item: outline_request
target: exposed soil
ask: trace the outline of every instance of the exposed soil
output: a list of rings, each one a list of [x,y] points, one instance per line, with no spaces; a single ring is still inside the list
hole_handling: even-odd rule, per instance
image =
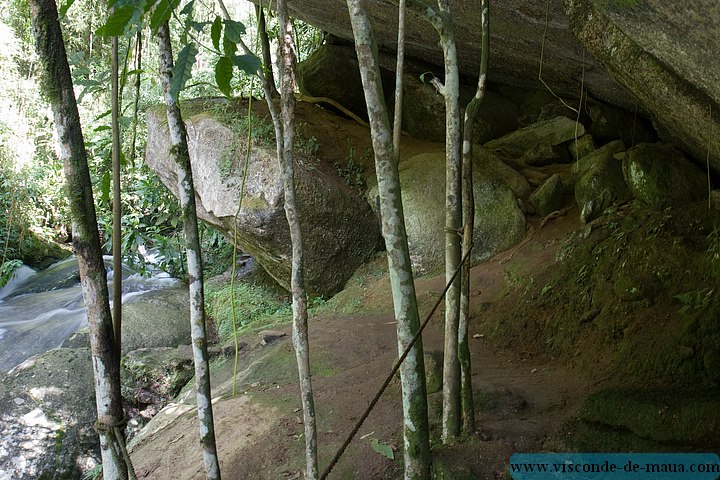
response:
[[[434,448],[437,463],[463,465],[479,478],[501,478],[511,453],[541,450],[547,437],[576,412],[580,403],[594,387],[592,379],[566,363],[524,356],[522,346],[510,350],[498,349],[486,339],[483,330],[475,326],[469,334],[478,336],[471,343],[479,431],[463,445]],[[383,259],[381,254],[374,264],[359,271],[341,297],[360,301],[342,305],[343,298],[334,300],[320,316],[311,320],[310,340],[315,371],[314,384],[318,422],[321,470],[325,467],[387,375],[396,355],[395,332],[387,277],[382,275]],[[240,359],[240,393],[234,399],[229,392],[228,368],[231,361],[215,366],[218,399],[215,409],[221,467],[226,477],[251,479],[300,478],[303,461],[303,429],[292,349],[288,336],[269,346],[261,346],[253,336]],[[372,438],[396,448],[402,444],[399,384],[395,379],[329,478],[388,479],[401,477],[400,451],[393,462],[371,449]],[[168,428],[150,436],[133,449],[132,457],[140,478],[167,479],[202,479],[202,458],[197,442],[195,412],[190,410]],[[577,214],[570,214],[549,223],[513,253],[513,262],[532,272],[555,255],[560,239],[576,225]],[[506,287],[505,266],[500,263],[510,254],[506,252],[472,269],[472,307],[477,315],[500,297]],[[443,289],[443,277],[428,277],[416,282],[423,313]],[[425,352],[442,350],[441,318],[438,312],[424,335]],[[438,392],[429,396],[432,428],[436,439],[441,400]],[[342,313],[349,310],[358,314]]]

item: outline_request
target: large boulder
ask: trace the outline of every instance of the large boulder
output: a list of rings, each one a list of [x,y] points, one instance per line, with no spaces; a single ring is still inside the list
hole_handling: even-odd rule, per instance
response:
[[[445,100],[435,87],[428,83],[421,81],[417,75],[406,74],[403,80],[404,87],[403,108],[403,130],[414,137],[433,142],[444,142],[446,133]],[[487,90],[476,118],[474,126],[474,141],[481,144],[500,137],[518,128],[518,107],[516,103],[503,95],[492,90]],[[464,106],[468,104],[475,94],[475,86],[460,85],[460,105]]]
[[[55,349],[29,359],[2,376],[0,384],[0,478],[18,480],[81,478],[83,471],[93,467],[99,463],[99,448],[98,437],[93,428],[96,418],[93,373],[89,348],[76,349]]]
[[[305,60],[297,65],[297,79],[300,90],[305,94],[316,97],[326,97],[336,101],[349,110],[361,117],[367,119],[367,112],[357,57],[354,47],[350,46],[333,44],[325,44],[316,50]],[[394,92],[394,73],[384,69],[381,71],[385,96],[388,101],[392,100]]]
[[[399,168],[403,207],[410,251],[414,271],[418,274],[440,270],[444,264],[445,220],[445,154],[440,152],[416,155],[401,162]],[[478,156],[474,164],[474,191],[476,203],[473,262],[484,260],[496,253],[505,250],[521,240],[525,233],[525,218],[518,205],[516,197],[501,173],[510,174],[499,166],[486,165],[492,162],[501,162],[495,157],[486,153]],[[367,197],[372,205],[378,205],[378,187],[374,185],[368,189]]]
[[[538,122],[486,143],[485,147],[490,150],[516,159],[521,159],[524,164],[531,165],[545,165],[553,163],[565,163],[571,160],[570,152],[566,148],[565,142],[581,137],[586,133],[583,125],[563,116],[559,116],[551,119]]]
[[[651,116],[664,141],[677,142],[697,160],[704,160],[709,148],[713,168],[720,172],[720,117],[709,113],[720,111],[720,62],[712,61],[720,56],[719,28],[720,6],[716,0],[687,0],[682,2],[662,0],[507,0],[493,5],[491,23],[492,67],[489,72],[489,82],[547,91],[566,99],[576,99],[584,91],[588,97]],[[452,0],[451,5],[460,72],[465,77],[477,77],[481,56],[481,10],[471,0]],[[406,30],[406,59],[420,64],[424,69],[443,79],[443,57],[436,32],[422,14],[408,15]],[[293,15],[340,38],[352,41],[353,35],[345,3],[325,0],[289,0],[289,7]],[[394,54],[397,44],[397,3],[389,0],[368,0],[366,4],[380,52]],[[632,145],[650,139],[623,134],[620,138]],[[571,100],[568,105],[576,106],[579,102]]]
[[[543,217],[563,207],[565,196],[565,188],[560,174],[554,174],[545,181],[542,186],[535,191],[529,198],[529,203],[535,208],[535,212]]]
[[[290,236],[284,209],[284,196],[275,149],[259,142],[253,148],[249,160],[242,207],[237,212],[242,180],[242,170],[227,167],[236,151],[243,151],[244,139],[237,136],[232,129],[196,103],[195,114],[186,117],[186,121],[199,217],[222,232],[227,238],[232,239],[236,227],[239,248],[252,256],[278,283],[289,289],[291,265]],[[376,217],[357,191],[352,188],[331,168],[318,168],[319,159],[310,158],[298,159],[295,163],[295,178],[305,253],[305,280],[308,291],[315,294],[331,295],[339,291],[358,266],[371,256],[379,245],[380,227]],[[148,136],[146,162],[172,191],[177,195],[177,167],[171,156],[167,126],[161,109],[149,109],[147,113]]]
[[[702,199],[707,196],[707,178],[705,174],[685,157],[680,151],[667,144],[641,144],[627,151],[623,164],[626,180],[633,197],[654,208],[663,208],[667,206],[678,206],[690,201]]]
[[[583,163],[584,171],[575,186],[575,198],[580,211],[580,215],[583,222],[589,222],[599,217],[610,206],[630,200],[630,193],[624,179],[621,162],[612,157],[613,148],[603,148],[588,156]]]
[[[179,287],[152,291],[127,299],[122,308],[122,353],[126,354],[135,350],[144,348],[167,347],[176,347],[191,344],[189,296],[187,287]]]
[[[704,160],[708,152],[713,169],[720,171],[720,120],[709,111],[717,111],[720,100],[720,63],[708,60],[720,57],[720,44],[717,40],[720,35],[720,6],[716,0],[688,0],[681,2],[670,2],[658,0],[612,2],[593,0],[565,0],[570,27],[594,58],[620,83],[636,96],[640,108],[650,113],[663,140],[679,144],[697,159]]]
[[[506,0],[494,4],[491,13],[491,68],[488,73],[490,81],[534,89],[547,89],[538,78],[542,50],[542,80],[552,87],[553,92],[561,96],[577,97],[582,87],[594,98],[629,108],[634,107],[634,99],[622,88],[588,55],[583,55],[582,47],[569,28],[562,0]],[[450,5],[454,15],[454,31],[457,44],[458,64],[463,75],[478,77],[481,54],[481,9],[471,0],[453,0]],[[422,62],[423,71],[431,71],[437,78],[444,78],[443,68],[444,62],[438,34],[425,17],[414,13],[407,16],[405,49],[408,62]],[[342,39],[352,40],[353,36],[346,3],[323,0],[290,0],[288,4],[292,15]],[[389,0],[367,0],[366,6],[373,25],[373,32],[381,52],[394,53],[397,45],[397,4]]]

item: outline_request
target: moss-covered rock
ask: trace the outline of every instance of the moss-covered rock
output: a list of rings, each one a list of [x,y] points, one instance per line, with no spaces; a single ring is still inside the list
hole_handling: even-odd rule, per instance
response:
[[[142,348],[167,347],[175,347],[190,343],[190,324],[188,302],[188,292],[186,288],[173,288],[153,291],[129,299],[122,307],[123,323],[122,350],[124,354]]]
[[[602,158],[612,157],[617,154],[626,150],[626,144],[621,140],[616,140],[608,143],[577,160],[577,163],[573,167],[573,171],[579,175],[583,175],[595,162]]]
[[[565,147],[570,152],[572,159],[576,161],[592,153],[597,149],[594,137],[591,134],[587,133],[577,139],[569,140]]]
[[[352,46],[329,44],[324,44],[313,52],[307,59],[297,65],[297,80],[301,92],[310,96],[331,98],[360,117],[367,118],[367,111],[356,53]],[[383,69],[383,85],[390,89],[386,91],[386,98],[392,98],[394,75]]]
[[[703,198],[707,191],[707,183],[706,176],[677,149],[667,144],[640,144],[627,151],[624,161],[623,166],[627,184],[633,197],[654,208],[663,208],[669,206],[677,206],[695,200]]]
[[[715,63],[706,60],[716,57],[718,28],[717,23],[718,5],[712,0],[691,0],[692,5],[658,1],[639,2],[623,7],[623,2],[580,0],[565,0],[565,9],[568,15],[570,27],[590,54],[621,84],[637,98],[640,108],[650,112],[661,139],[679,144],[697,160],[704,160],[709,153],[711,167],[720,172],[720,121],[707,113],[709,106],[714,112],[720,98],[720,70]],[[642,140],[636,137],[635,142]]]
[[[600,216],[610,206],[628,201],[631,197],[623,175],[622,164],[611,156],[613,152],[622,147],[622,141],[611,143],[582,159],[578,162],[579,168],[584,171],[575,186],[575,196],[577,204],[580,210],[581,218],[584,222],[589,222]]]
[[[191,345],[183,345],[176,348],[169,347],[145,348],[132,351],[123,357],[121,364],[123,368],[123,386],[127,389],[123,395],[132,401],[140,400],[144,403],[156,403],[137,398],[145,393],[163,400],[174,397],[194,375],[193,354]],[[132,398],[128,393],[132,393],[136,398]]]
[[[570,155],[561,144],[569,140],[580,137],[586,133],[583,125],[564,116],[560,116],[551,119],[539,122],[515,131],[485,144],[485,147],[492,151],[497,151],[514,158],[523,158],[526,164],[533,165],[542,165],[564,161],[570,161]]]
[[[24,237],[20,243],[18,258],[31,267],[40,270],[44,269],[61,260],[65,259],[71,255],[71,250],[63,247],[52,241],[45,239],[30,231],[25,231]]]
[[[720,398],[717,391],[695,391],[654,389],[650,390],[638,389],[612,389],[598,392],[592,395],[585,401],[580,410],[580,419],[632,432],[639,437],[662,443],[673,443],[712,447],[717,446],[720,438]]]
[[[552,212],[561,209],[564,203],[565,193],[565,188],[560,174],[554,174],[544,182],[542,186],[539,188],[530,196],[529,201],[533,206],[537,214],[544,216]]]
[[[439,270],[444,265],[445,213],[445,155],[441,152],[416,155],[400,163],[400,180],[407,233],[413,267],[416,274]],[[476,160],[474,171],[474,190],[476,206],[473,261],[483,260],[500,251],[507,249],[522,239],[525,233],[525,218],[517,203],[514,193],[496,169],[488,168]],[[370,186],[367,196],[372,206],[377,204],[377,186]]]

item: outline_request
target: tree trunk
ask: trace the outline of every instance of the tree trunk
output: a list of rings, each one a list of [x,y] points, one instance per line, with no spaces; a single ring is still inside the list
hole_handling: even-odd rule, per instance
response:
[[[120,129],[119,125],[120,105],[120,93],[118,77],[119,73],[118,37],[112,37],[112,113],[111,117],[112,131],[112,164],[113,186],[113,202],[112,206],[113,218],[112,246],[113,260],[113,321],[115,342],[119,362],[122,340],[122,255],[121,248],[122,237],[121,184],[120,174],[121,170],[120,159]]]
[[[395,102],[393,126],[393,145],[397,163],[400,159],[400,143],[402,124],[403,92],[404,56],[405,52],[405,32],[406,0],[400,0],[398,7],[398,31],[397,54],[396,70],[395,89]]]
[[[481,103],[485,96],[487,72],[489,57],[489,0],[481,0],[481,18],[482,44],[481,63],[477,89],[474,97],[467,106],[464,120],[463,143],[463,216],[464,223],[463,232],[463,259],[473,247],[474,216],[475,212],[473,184],[473,132],[475,120]],[[459,356],[461,371],[461,394],[463,429],[465,433],[472,433],[475,429],[475,418],[471,371],[471,361],[468,340],[468,331],[470,299],[470,274],[471,264],[469,261],[463,266],[460,308],[459,335]]]
[[[347,0],[368,111],[380,200],[382,229],[386,247],[396,321],[399,352],[403,352],[419,328],[418,311],[401,199],[398,168],[392,142],[390,125],[383,97],[378,60],[377,48],[372,35],[370,22],[362,0]],[[405,479],[429,479],[431,461],[423,353],[422,342],[418,342],[407,357],[400,370],[402,388]]]
[[[307,305],[304,281],[303,248],[299,214],[295,194],[293,155],[294,138],[295,96],[295,47],[292,26],[288,15],[286,0],[278,0],[277,12],[282,38],[280,42],[282,62],[281,81],[281,94],[282,140],[283,146],[282,151],[278,150],[278,155],[283,183],[285,200],[284,206],[289,227],[292,247],[292,265],[291,282],[293,321],[293,343],[296,354],[303,411],[306,449],[306,480],[314,480],[318,478],[316,420],[310,369]]]
[[[273,97],[279,96],[275,83],[272,65],[270,42],[267,32],[266,25],[266,20],[264,12],[264,8],[260,5],[255,5],[258,22],[258,34],[261,46],[263,65],[264,71],[270,91]]]
[[[178,185],[180,204],[182,209],[183,231],[187,248],[187,256],[192,346],[195,369],[195,379],[197,394],[198,415],[200,423],[200,442],[202,449],[207,480],[217,480],[221,478],[217,455],[213,416],[204,307],[203,277],[194,188],[188,148],[186,128],[182,118],[178,102],[170,93],[170,79],[172,75],[173,61],[168,22],[158,28],[159,68],[160,78],[163,89],[171,142],[171,150],[178,168]]]
[[[449,2],[445,0],[438,1],[441,22],[436,25],[444,55],[445,75],[443,90],[446,112],[446,201],[445,246],[446,259],[445,264],[446,281],[449,282],[459,265],[461,257],[461,238],[460,234],[462,217],[461,180],[460,130],[461,116],[459,102],[459,75],[452,17]],[[447,444],[455,440],[460,432],[460,367],[458,359],[458,332],[460,304],[460,280],[456,279],[448,291],[445,303],[445,328],[443,374],[443,392],[442,441]]]
[[[60,147],[60,156],[63,161],[68,199],[73,221],[72,235],[74,251],[77,257],[88,321],[98,417],[97,428],[99,432],[104,480],[128,479],[128,475],[123,456],[125,439],[123,429],[125,417],[122,407],[118,355],[114,339],[105,268],[102,257],[90,176],[77,106],[58,17],[57,7],[54,0],[30,0],[34,33],[38,52],[43,68],[43,90],[51,104]]]

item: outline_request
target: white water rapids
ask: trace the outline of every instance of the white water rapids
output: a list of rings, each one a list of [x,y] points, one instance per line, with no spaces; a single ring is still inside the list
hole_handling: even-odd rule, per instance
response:
[[[86,325],[87,321],[75,257],[70,257],[38,273],[25,266],[19,268],[10,282],[0,290],[0,372],[9,370],[30,357],[58,347],[75,332]],[[123,270],[123,302],[132,297],[151,291],[177,285],[178,281],[162,274],[145,277]],[[108,279],[109,291],[112,292],[113,271],[108,268]],[[106,258],[106,267],[110,262]]]

